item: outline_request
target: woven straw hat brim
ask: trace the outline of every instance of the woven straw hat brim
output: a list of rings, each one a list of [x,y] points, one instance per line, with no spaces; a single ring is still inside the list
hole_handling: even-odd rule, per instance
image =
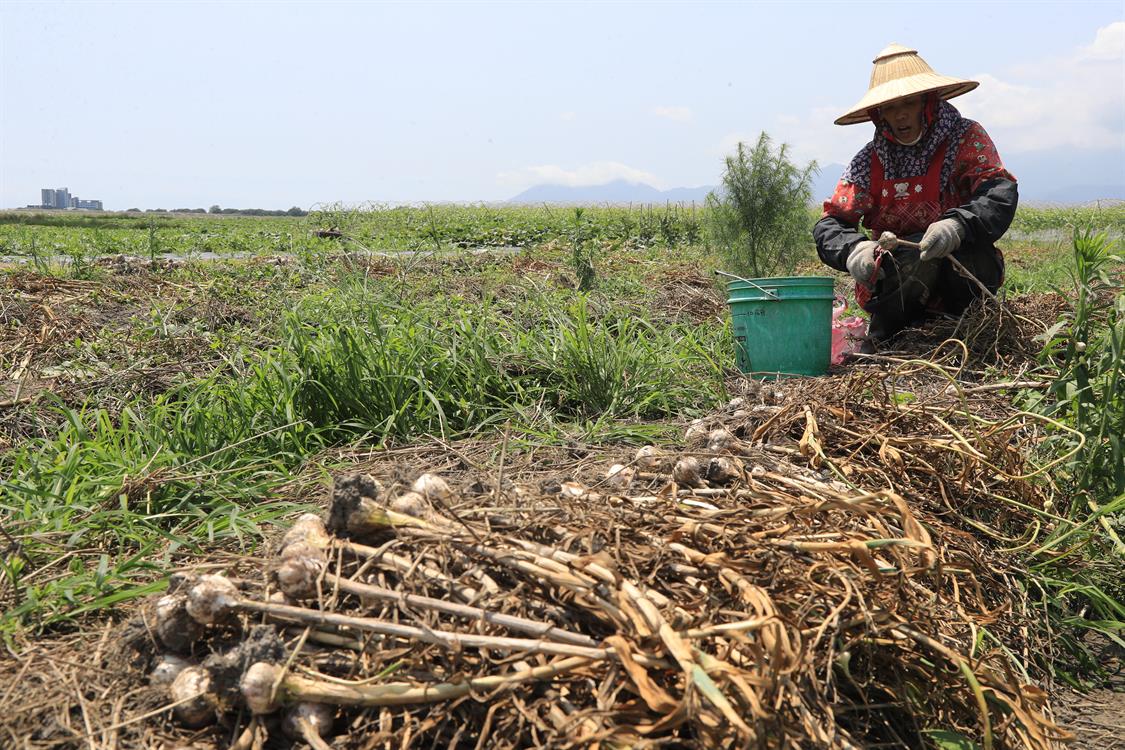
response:
[[[838,125],[846,125],[870,122],[868,110],[879,107],[893,100],[913,95],[935,92],[943,99],[947,100],[972,91],[980,84],[975,81],[959,79],[932,73],[917,74],[888,81],[870,89],[864,97],[845,114],[834,121]]]

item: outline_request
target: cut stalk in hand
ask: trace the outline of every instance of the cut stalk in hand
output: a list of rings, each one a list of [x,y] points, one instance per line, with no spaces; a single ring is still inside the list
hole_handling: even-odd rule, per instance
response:
[[[955,258],[951,254],[945,257],[951,264],[958,274],[977,285],[977,286],[987,298],[994,302],[1000,303],[997,298],[977,277]],[[915,249],[922,249],[919,243],[896,238],[894,245],[901,247],[905,247]]]

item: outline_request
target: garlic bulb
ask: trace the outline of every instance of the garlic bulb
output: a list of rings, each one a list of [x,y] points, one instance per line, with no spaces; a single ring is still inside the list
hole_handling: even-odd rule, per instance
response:
[[[335,479],[326,525],[327,529],[337,534],[348,533],[362,535],[385,527],[385,491],[382,484],[369,474],[356,474]]]
[[[659,471],[663,466],[667,457],[660,449],[652,445],[647,445],[638,449],[635,455],[634,462],[637,467],[641,470],[650,472]]]
[[[736,447],[738,440],[730,431],[723,427],[719,427],[711,431],[708,435],[707,446],[709,451],[718,453],[731,451]]]
[[[673,480],[678,484],[688,487],[700,487],[702,483],[700,471],[700,462],[694,457],[688,456],[682,458],[675,464],[672,474]]]
[[[190,666],[190,662],[178,656],[167,654],[161,657],[149,674],[149,682],[152,686],[164,689],[168,689],[183,670]]]
[[[451,497],[452,492],[449,486],[444,479],[437,475],[429,473],[424,473],[416,479],[412,487],[412,491],[427,499],[435,499],[441,501],[447,500]]]
[[[280,592],[284,596],[294,600],[313,599],[317,597],[318,582],[322,577],[325,567],[325,562],[322,551],[302,542],[285,547],[282,561],[274,573]]]
[[[256,662],[244,674],[240,682],[239,686],[247,705],[254,714],[270,714],[278,708],[278,703],[270,697],[281,668],[267,662]]]
[[[282,555],[285,549],[291,545],[299,543],[304,543],[323,548],[328,546],[330,539],[324,521],[316,514],[308,513],[300,516],[290,529],[286,533],[281,542]]]
[[[182,653],[187,652],[191,647],[203,634],[203,627],[189,615],[186,608],[187,596],[181,593],[166,594],[158,600],[155,606],[155,624],[154,631],[159,641],[168,649]]]
[[[709,430],[702,421],[698,420],[689,425],[685,432],[684,439],[686,448],[698,448],[703,446],[707,443]]]
[[[706,476],[709,482],[719,485],[729,484],[742,477],[743,465],[741,461],[736,458],[723,456],[712,458],[708,464],[706,472]]]
[[[210,676],[206,669],[192,666],[182,669],[172,683],[169,691],[172,702],[179,704],[174,707],[174,716],[187,728],[199,728],[214,722],[215,716]]]
[[[225,619],[238,596],[238,589],[230,580],[221,575],[203,575],[189,590],[186,608],[189,615],[199,623],[208,624],[219,622]]]
[[[392,511],[417,518],[425,518],[431,511],[430,505],[422,493],[415,491],[409,491],[393,499],[388,507]]]
[[[636,472],[634,468],[625,466],[621,464],[613,464],[606,472],[606,480],[608,485],[615,490],[627,490],[633,481]]]

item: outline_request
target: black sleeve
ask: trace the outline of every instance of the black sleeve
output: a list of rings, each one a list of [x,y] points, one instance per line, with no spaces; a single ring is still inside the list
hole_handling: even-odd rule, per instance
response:
[[[849,255],[857,243],[868,238],[857,226],[848,224],[837,218],[830,216],[825,216],[816,223],[813,229],[813,235],[819,257],[826,265],[841,271],[846,271],[846,262]]]
[[[969,202],[961,206],[946,211],[941,218],[955,217],[960,220],[967,232],[962,244],[991,246],[1006,232],[1015,216],[1018,200],[1018,193],[1016,181],[998,178],[981,183]]]

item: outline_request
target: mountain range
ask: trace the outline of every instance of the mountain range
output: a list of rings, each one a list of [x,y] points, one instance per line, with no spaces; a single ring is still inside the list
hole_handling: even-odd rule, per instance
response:
[[[532,186],[507,202],[519,204],[570,204],[685,203],[703,203],[708,193],[714,190],[715,186],[661,190],[643,183],[616,180],[604,184],[587,186],[572,186],[545,184]]]
[[[643,183],[618,180],[602,184],[587,186],[570,186],[547,184],[536,185],[509,199],[508,203],[521,204],[616,204],[639,203],[643,204],[664,203],[691,203],[702,204],[709,193],[717,189],[718,185],[707,185],[696,187],[684,187],[662,190]],[[834,164],[823,168],[813,181],[814,202],[818,203],[830,196],[844,167]]]

